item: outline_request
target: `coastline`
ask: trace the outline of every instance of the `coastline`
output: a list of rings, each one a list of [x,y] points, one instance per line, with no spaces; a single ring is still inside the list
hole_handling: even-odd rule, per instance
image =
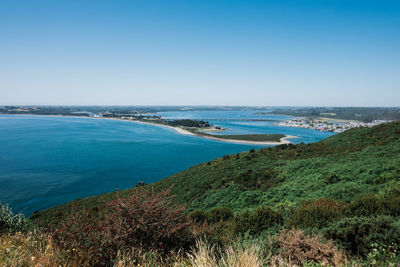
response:
[[[53,115],[49,115],[27,114],[0,114],[0,115],[25,116],[33,116],[56,117],[77,118],[96,119],[111,120],[131,122],[151,125],[163,127],[171,129],[182,135],[196,136],[197,137],[204,138],[215,141],[233,143],[239,144],[254,145],[276,145],[289,144],[292,142],[286,139],[293,139],[298,137],[292,136],[286,135],[281,138],[279,142],[269,141],[251,141],[241,140],[229,139],[225,139],[197,134],[194,133],[180,127],[175,127],[167,125],[157,123],[147,122],[135,120],[128,120],[116,118],[93,117],[75,116]]]

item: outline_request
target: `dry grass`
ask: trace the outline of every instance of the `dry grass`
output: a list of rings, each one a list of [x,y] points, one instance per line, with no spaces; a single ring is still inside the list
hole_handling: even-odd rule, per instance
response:
[[[25,234],[19,233],[12,235],[6,234],[0,235],[0,265],[3,266],[15,267],[24,266],[41,266],[45,267],[60,266],[85,266],[85,263],[76,259],[72,260],[68,254],[72,253],[62,251],[54,247],[52,242],[48,235],[34,231]]]
[[[291,229],[293,230],[283,230],[277,240],[278,244],[281,249],[281,253],[278,255],[273,257],[271,264],[277,266],[281,266],[286,264],[290,266],[303,266],[303,264],[308,263],[319,264],[323,266],[342,266],[348,264],[348,261],[344,253],[336,248],[332,241],[321,242],[322,238],[318,235],[308,236],[304,234],[302,230]]]
[[[245,245],[229,245],[226,249],[222,251],[214,247],[210,247],[206,242],[198,241],[195,248],[192,253],[188,254],[188,258],[187,262],[189,266],[198,267],[261,267],[265,262],[262,257],[260,251],[259,247],[253,244]],[[178,266],[182,266],[180,262]]]

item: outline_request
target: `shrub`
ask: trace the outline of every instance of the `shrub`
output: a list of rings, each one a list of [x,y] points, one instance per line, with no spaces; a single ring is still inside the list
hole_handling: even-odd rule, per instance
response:
[[[71,257],[83,257],[93,264],[100,265],[107,265],[114,259],[119,251],[122,253],[131,251],[137,249],[137,251],[154,251],[162,254],[166,254],[173,250],[181,248],[187,248],[194,243],[194,237],[191,228],[191,224],[184,214],[184,209],[172,204],[172,198],[167,191],[159,193],[153,193],[135,191],[131,196],[125,199],[119,199],[106,205],[103,217],[99,218],[90,215],[84,211],[79,212],[72,210],[71,215],[68,220],[62,223],[62,226],[54,231],[53,236],[56,245],[65,249],[73,252]]]
[[[283,222],[283,217],[280,213],[275,211],[271,208],[266,206],[262,206],[253,211],[245,211],[235,216],[234,220],[233,229],[235,233],[240,234],[248,232],[253,235],[269,229],[270,228],[275,225],[281,225]]]
[[[351,202],[346,209],[346,213],[353,216],[359,216],[382,215],[389,215],[396,216],[400,215],[400,197],[395,196],[391,197],[386,196],[380,197],[373,195],[365,195]]]
[[[385,193],[385,197],[390,198],[396,197],[400,197],[400,183],[396,183],[398,184],[395,184],[389,187],[389,188]]]
[[[189,218],[191,218],[194,222],[199,223],[204,223],[207,217],[207,213],[205,211],[201,210],[194,210],[188,214]]]
[[[190,222],[184,213],[184,209],[172,203],[173,198],[170,194],[169,190],[160,193],[136,192],[126,199],[120,199],[109,204],[111,212],[108,215],[105,221],[107,231],[119,249],[127,247],[139,247],[145,250],[155,250],[162,253],[166,253],[179,248],[184,248],[193,244],[194,240]]]
[[[330,174],[326,175],[323,177],[326,183],[328,184],[332,184],[336,183],[340,180],[338,176],[335,174]]]
[[[0,234],[7,232],[11,233],[11,234],[25,230],[27,226],[27,222],[23,214],[18,214],[14,215],[11,208],[6,204],[1,204],[0,202]]]
[[[363,217],[365,216],[351,217],[344,218],[337,222],[330,224],[325,230],[325,235],[330,238],[338,242],[342,247],[351,252],[358,255],[365,256],[369,253],[371,244],[375,243],[390,244],[400,244],[400,224],[390,217],[385,215],[378,215],[380,216]]]
[[[380,202],[378,197],[374,195],[365,195],[353,201],[348,205],[346,209],[346,213],[350,215],[367,216],[375,214],[377,214],[380,208]]]
[[[211,209],[208,213],[207,218],[207,222],[211,223],[215,223],[223,221],[226,221],[233,217],[233,213],[231,209],[224,207],[218,207]]]
[[[319,228],[325,226],[333,220],[337,220],[343,216],[344,212],[345,204],[341,202],[330,199],[317,199],[319,200],[304,201],[300,207],[296,209],[294,213],[288,222],[288,226],[294,226],[303,228],[312,227]]]
[[[285,230],[281,232],[280,236],[277,237],[277,244],[281,251],[279,255],[275,256],[272,261],[274,263],[278,266],[280,262],[284,261],[289,266],[302,266],[306,263],[319,264],[323,266],[341,266],[347,264],[348,262],[344,253],[338,250],[335,246],[332,241],[322,242],[322,237],[318,235],[308,236],[299,230],[291,229],[293,230]]]
[[[109,262],[115,253],[114,249],[109,239],[104,238],[106,229],[103,222],[99,219],[88,213],[84,210],[80,211],[73,206],[70,215],[67,220],[60,222],[59,228],[53,230],[51,237],[57,247],[68,252],[68,261],[74,261],[74,259],[83,259],[88,262],[93,263],[104,263]]]

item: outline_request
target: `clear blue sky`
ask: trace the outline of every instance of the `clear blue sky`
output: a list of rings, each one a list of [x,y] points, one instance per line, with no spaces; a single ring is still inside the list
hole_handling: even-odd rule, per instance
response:
[[[400,1],[338,0],[279,0],[247,1],[189,0],[172,1],[134,0],[119,1],[83,0],[45,0],[0,0],[0,104],[109,105],[289,105],[352,106],[400,106]]]

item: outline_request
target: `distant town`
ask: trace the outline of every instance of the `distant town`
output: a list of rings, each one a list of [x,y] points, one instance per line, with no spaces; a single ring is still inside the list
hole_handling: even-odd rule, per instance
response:
[[[317,130],[322,131],[326,131],[340,133],[352,128],[361,127],[372,127],[383,123],[390,122],[389,120],[375,120],[371,122],[350,121],[346,121],[340,120],[340,121],[328,119],[322,119],[300,118],[296,118],[292,119],[279,122],[274,124],[276,125],[290,127],[304,128]]]

